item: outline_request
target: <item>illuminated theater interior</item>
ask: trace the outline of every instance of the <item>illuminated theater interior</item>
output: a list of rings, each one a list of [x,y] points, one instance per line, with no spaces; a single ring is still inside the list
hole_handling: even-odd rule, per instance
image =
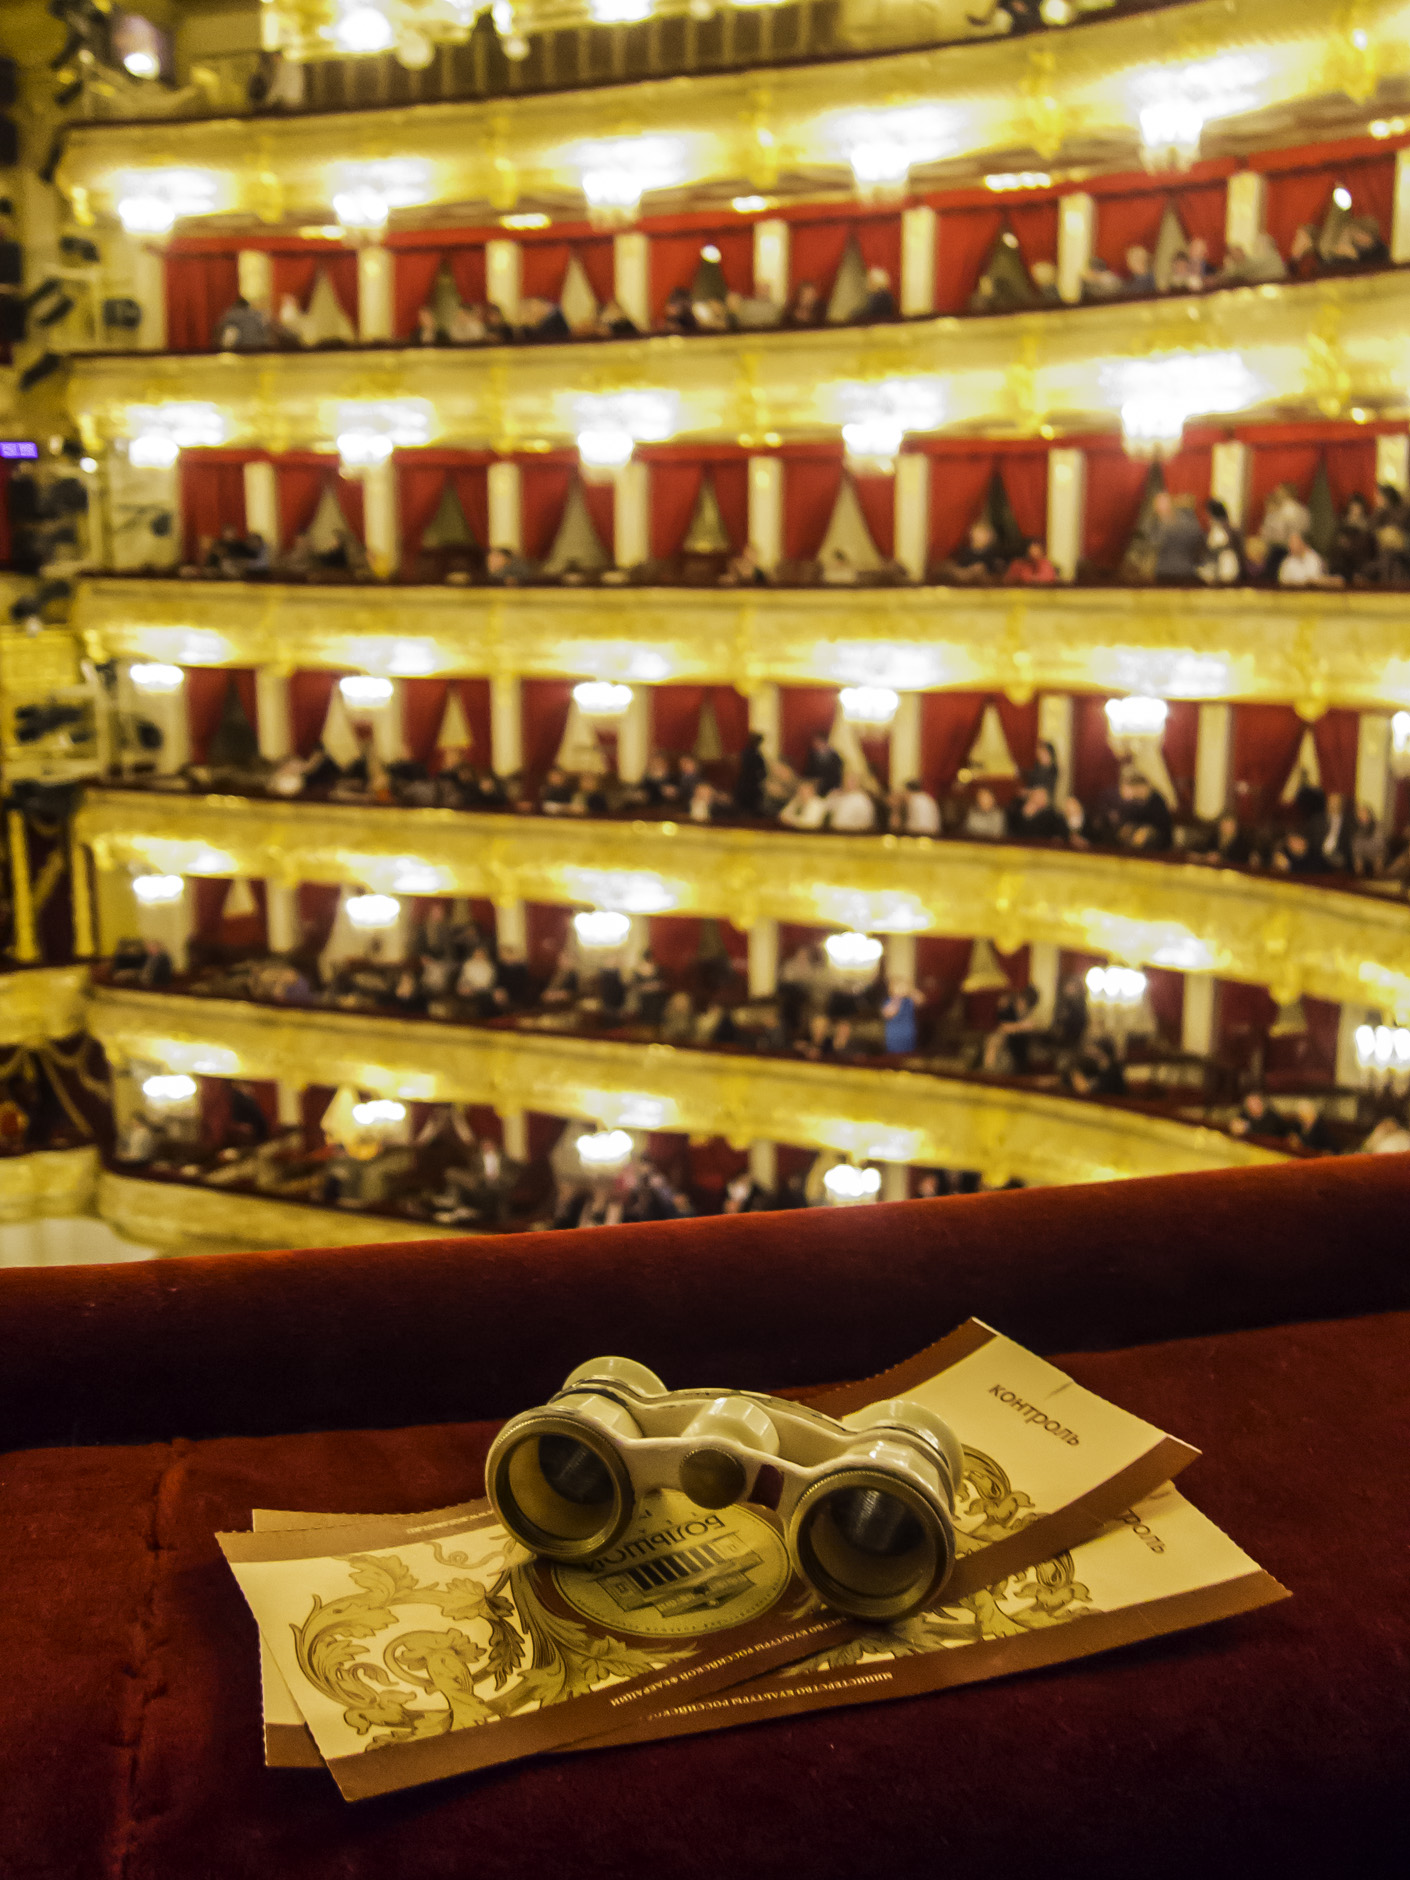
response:
[[[5,768],[0,1264],[55,1264],[589,1227],[1252,1167],[1410,1146],[1410,284],[1410,15],[1387,0],[1336,10],[1304,0],[1045,0],[976,18],[952,0],[683,4],[670,0],[164,2],[139,11],[14,3],[3,11],[0,273],[0,760]]]

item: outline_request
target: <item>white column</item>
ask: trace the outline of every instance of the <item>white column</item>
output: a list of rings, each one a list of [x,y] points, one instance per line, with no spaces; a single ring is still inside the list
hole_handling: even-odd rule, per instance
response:
[[[779,690],[776,684],[766,682],[758,685],[748,697],[748,711],[749,729],[762,735],[762,746],[765,757],[775,760],[779,754],[780,724],[780,709]]]
[[[1393,788],[1391,717],[1387,714],[1365,712],[1359,715],[1355,781],[1356,801],[1369,807],[1383,825],[1391,806]]]
[[[1250,451],[1246,445],[1235,440],[1214,444],[1211,455],[1211,495],[1224,503],[1233,524],[1242,529],[1246,509],[1249,483]]]
[[[1198,816],[1211,820],[1221,816],[1228,805],[1233,726],[1232,709],[1228,704],[1201,704],[1198,717],[1195,769],[1194,809]]]
[[[525,957],[528,951],[526,908],[521,900],[495,902],[495,928],[496,942],[500,952]]]
[[[365,545],[373,573],[380,579],[388,579],[397,569],[399,548],[396,479],[393,462],[390,458],[383,463],[369,466],[363,473]]]
[[[385,705],[376,707],[366,713],[365,721],[371,730],[374,750],[385,765],[400,761],[406,757],[404,710],[405,704],[404,681],[393,678],[390,682],[392,689],[391,696]]]
[[[1214,1050],[1216,1009],[1217,981],[1211,974],[1185,974],[1183,981],[1181,1045],[1186,1053],[1203,1058],[1211,1056]]]
[[[142,693],[133,688],[129,676],[129,663],[120,668],[124,689],[130,696],[133,708],[139,716],[150,721],[161,732],[162,744],[157,760],[159,770],[167,775],[178,770],[190,760],[190,743],[187,692],[184,670],[181,684],[169,693]]]
[[[918,582],[924,580],[929,557],[929,516],[931,461],[925,452],[907,451],[897,457],[894,481],[894,534],[895,556],[910,577]]]
[[[381,341],[393,338],[393,258],[389,250],[379,244],[371,244],[359,249],[357,255],[358,302],[358,335],[362,341]]]
[[[909,1165],[902,1163],[881,1163],[882,1183],[880,1193],[880,1199],[885,1202],[903,1201],[909,1198]]]
[[[256,715],[259,750],[262,757],[277,763],[292,752],[290,709],[290,688],[288,675],[273,668],[261,667],[256,670]]]
[[[618,722],[617,735],[617,767],[620,780],[635,784],[643,776],[650,753],[652,716],[652,700],[650,687],[638,685],[633,687],[631,704]]]
[[[1056,944],[1048,942],[1034,942],[1029,947],[1029,981],[1039,994],[1034,1016],[1039,1024],[1051,1024],[1058,989],[1059,975],[1059,949]]]
[[[1085,503],[1085,454],[1078,449],[1058,448],[1048,452],[1047,531],[1048,554],[1063,581],[1074,581],[1082,551]]]
[[[777,1187],[777,1155],[776,1144],[771,1141],[758,1141],[751,1143],[749,1150],[749,1171],[753,1180],[766,1190],[771,1191]]]
[[[520,678],[512,675],[493,675],[490,682],[491,728],[491,765],[495,775],[502,778],[511,776],[523,767],[522,691]]]
[[[175,901],[153,905],[137,904],[138,933],[144,941],[155,941],[166,947],[175,970],[182,971],[186,968],[192,916],[192,897],[190,881],[183,881],[182,895]]]
[[[1057,794],[1060,800],[1070,794],[1072,777],[1074,706],[1072,696],[1063,694],[1044,694],[1039,697],[1037,731],[1038,738],[1053,744],[1058,766]]]
[[[751,998],[770,998],[778,989],[778,924],[773,919],[757,919],[748,931],[748,987]]]
[[[1228,179],[1226,198],[1226,247],[1240,247],[1247,255],[1264,228],[1266,193],[1266,178],[1259,172],[1247,170],[1237,172]]]
[[[1398,263],[1410,259],[1410,146],[1397,151],[1391,239],[1390,243],[1392,259]]]
[[[614,560],[619,569],[635,569],[650,558],[650,466],[634,457],[616,474],[614,498]]]
[[[650,299],[648,238],[642,231],[632,231],[615,235],[613,245],[614,295],[625,313],[642,332],[649,331],[652,323]]]
[[[282,1080],[277,1083],[277,1116],[279,1124],[285,1129],[299,1127],[302,1123],[302,1086]]]
[[[239,294],[255,307],[267,312],[273,312],[272,257],[269,252],[257,249],[241,249],[237,256],[237,281]]]
[[[1082,299],[1084,273],[1092,257],[1095,231],[1095,201],[1089,194],[1078,192],[1064,197],[1060,201],[1058,236],[1058,289],[1060,298],[1066,303],[1075,304]],[[1105,257],[1111,266],[1117,266],[1121,257]]]
[[[267,943],[272,953],[285,953],[290,951],[298,944],[299,928],[296,887],[265,878]]]
[[[916,975],[916,936],[912,934],[892,934],[885,937],[885,965],[887,977],[898,977],[914,986]]]
[[[1373,1014],[1371,1009],[1362,1005],[1343,1002],[1339,1009],[1335,1069],[1335,1081],[1340,1088],[1360,1088],[1364,1081],[1364,1074],[1356,1054],[1355,1033],[1361,1025],[1371,1022]]]
[[[165,351],[167,344],[165,274],[166,266],[164,252],[152,244],[139,239],[134,243],[133,262],[133,290],[142,310],[141,322],[138,331],[139,347],[144,350]]]
[[[749,540],[763,568],[772,570],[783,557],[783,463],[777,457],[751,457],[749,461],[748,503]]]
[[[1379,435],[1376,440],[1376,465],[1375,476],[1377,485],[1390,484],[1403,494],[1410,485],[1410,433],[1401,431]]]
[[[766,295],[781,309],[786,305],[789,295],[790,259],[790,238],[788,222],[778,218],[766,218],[753,225],[753,290],[756,295]]]
[[[937,220],[934,209],[926,206],[915,206],[904,211],[901,220],[901,277],[899,285],[899,303],[902,314],[908,316],[922,316],[935,312],[936,302],[937,244],[936,240]]]
[[[518,554],[522,548],[522,510],[520,465],[512,460],[498,460],[489,465],[487,476],[489,546],[503,548]]]
[[[523,1163],[528,1161],[528,1134],[526,1113],[522,1110],[497,1108],[496,1113],[500,1121],[504,1156],[510,1161]]]
[[[259,534],[274,553],[280,548],[276,477],[273,463],[267,460],[256,460],[244,464],[242,474],[243,478],[246,528],[248,532]]]
[[[921,712],[922,694],[915,692],[901,693],[897,712],[890,728],[889,747],[891,787],[896,788],[920,776],[921,767]]]
[[[486,243],[486,291],[488,300],[496,305],[511,324],[517,319],[521,294],[521,248],[513,241],[492,240]]]

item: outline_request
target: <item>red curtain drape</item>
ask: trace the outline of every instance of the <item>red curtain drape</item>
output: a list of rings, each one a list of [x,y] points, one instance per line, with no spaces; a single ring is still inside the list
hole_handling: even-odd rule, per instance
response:
[[[930,482],[930,552],[934,558],[942,560],[951,555],[962,543],[969,528],[982,510],[997,458],[991,448],[980,447],[974,454],[945,453],[932,455]]]
[[[790,560],[809,560],[816,557],[823,541],[841,486],[843,468],[840,453],[835,456],[785,459],[783,484],[784,504],[784,556]]]
[[[1363,434],[1353,438],[1326,443],[1322,452],[1333,500],[1340,511],[1353,494],[1365,497],[1372,508],[1375,503],[1376,438]]]
[[[561,680],[525,679],[522,686],[523,738],[523,767],[526,776],[532,780],[539,780],[552,765],[566,728],[572,693],[572,683]]]
[[[614,277],[613,245],[610,237],[587,237],[570,241],[554,240],[523,243],[521,249],[521,292],[525,297],[542,298],[557,301],[561,295],[570,259],[576,254],[586,273],[595,298],[600,304],[612,297]]]
[[[652,916],[648,921],[649,944],[658,966],[665,972],[677,978],[683,976],[694,963],[698,955],[702,922],[699,917],[683,916]]]
[[[1048,461],[1046,450],[1029,454],[1007,453],[998,456],[997,464],[1012,511],[1019,528],[1025,536],[1046,541]]]
[[[488,766],[492,760],[488,679],[421,678],[402,681],[403,733],[408,754],[416,762],[436,768],[439,762],[436,741],[452,692],[458,697],[469,730],[471,759],[477,766]]]
[[[530,902],[525,905],[525,920],[528,962],[533,973],[546,977],[553,971],[567,942],[572,909],[565,905],[552,905]],[[547,1144],[536,1152],[545,1155],[558,1133],[556,1127]],[[530,1148],[534,1147],[531,1130]]]
[[[360,541],[364,539],[363,490],[360,481],[338,475],[338,458],[310,453],[299,453],[276,462],[276,487],[282,546],[286,547],[311,526],[327,485],[332,485],[340,510],[349,529]]]
[[[1090,810],[1104,794],[1115,788],[1119,774],[1119,764],[1110,747],[1103,697],[1085,696],[1074,699],[1072,762],[1072,790]]]
[[[1212,472],[1212,448],[1209,444],[1183,448],[1163,466],[1165,485],[1172,495],[1192,495],[1201,507],[1209,500]]]
[[[1235,704],[1232,773],[1236,805],[1241,819],[1258,823],[1276,812],[1282,791],[1292,769],[1305,727],[1292,707],[1280,705]]]
[[[300,930],[299,943],[301,948],[320,954],[331,936],[341,892],[336,884],[314,883],[299,883],[296,894],[296,904]]]
[[[825,737],[830,734],[837,709],[837,692],[835,688],[784,686],[779,688],[780,749],[785,760],[796,769],[801,769],[806,762],[812,737],[820,732]]]
[[[942,796],[951,789],[978,732],[987,695],[968,692],[929,692],[922,695],[920,740],[922,779],[927,789]]]
[[[165,265],[167,349],[174,352],[210,351],[214,344],[216,323],[238,295],[238,259],[234,253],[167,254]]]
[[[882,556],[889,558],[893,554],[894,542],[895,484],[893,476],[864,475],[854,477],[853,483],[863,515],[874,543]]]
[[[652,463],[649,474],[649,495],[652,556],[667,560],[679,552],[690,523],[703,481],[703,466],[698,463],[672,461]]]
[[[418,311],[427,301],[444,257],[443,250],[432,249],[400,249],[394,252],[393,272],[394,332],[398,338],[407,338],[415,332]]]
[[[437,451],[397,452],[395,460],[403,559],[406,565],[413,563],[420,549],[422,536],[436,514],[448,483],[452,486],[466,518],[481,547],[488,546],[488,472],[486,464],[466,461],[456,453]]]
[[[1357,752],[1360,714],[1353,710],[1338,708],[1327,711],[1312,727],[1314,743],[1317,752],[1322,786],[1329,793],[1341,793],[1351,804],[1355,803]]]
[[[1124,260],[1127,248],[1136,243],[1153,252],[1167,206],[1174,207],[1189,239],[1201,238],[1207,243],[1211,260],[1218,266],[1223,261],[1226,206],[1226,184],[1222,181],[1189,185],[1173,189],[1146,189],[1097,197],[1095,253],[1118,272],[1125,273]]]
[[[1088,453],[1086,465],[1086,495],[1082,555],[1100,569],[1116,569],[1129,543],[1139,515],[1150,466],[1117,450],[1101,450]]]
[[[1149,967],[1144,968],[1146,974],[1149,1002],[1156,1022],[1157,1034],[1166,1043],[1178,1045],[1182,1036],[1184,979],[1179,972]]]
[[[357,259],[355,252],[331,248],[301,252],[274,253],[271,261],[272,291],[275,313],[286,294],[291,294],[302,309],[307,309],[320,271],[326,274],[341,307],[356,329],[358,316]]]
[[[1288,482],[1304,501],[1313,482],[1321,452],[1316,444],[1271,443],[1261,446],[1255,441],[1252,449],[1249,476],[1249,501],[1247,515],[1252,529],[1260,528],[1269,495],[1280,483]]]
[[[1008,210],[1008,222],[1018,241],[1019,249],[1029,269],[1038,261],[1055,262],[1057,258],[1059,206],[1055,199],[1047,202],[1015,203]]]
[[[570,462],[528,461],[521,464],[521,497],[524,552],[534,560],[543,558],[551,547],[562,521],[567,496],[574,472]]]
[[[613,482],[599,483],[584,480],[583,487],[584,502],[589,518],[610,560],[615,560],[614,538],[615,532],[615,486]]]
[[[734,459],[714,462],[711,467],[717,501],[724,526],[733,548],[742,549],[749,537],[748,492],[748,468],[746,459],[742,455]]]
[[[941,313],[963,312],[975,289],[985,261],[1004,224],[1004,212],[996,208],[974,208],[941,213],[938,222],[937,305]]]
[[[1395,181],[1395,155],[1391,151],[1384,155],[1355,158],[1336,163],[1323,163],[1312,169],[1289,170],[1268,175],[1264,224],[1285,255],[1298,228],[1306,223],[1319,227],[1329,208],[1333,189],[1344,184],[1352,197],[1352,214],[1375,217],[1383,237],[1389,238],[1392,221]]]
[[[650,303],[654,322],[662,321],[668,295],[677,288],[691,289],[705,246],[719,248],[720,264],[728,290],[746,294],[753,292],[753,238],[751,228],[727,227],[649,236]]]
[[[211,741],[220,723],[229,691],[233,688],[252,727],[256,727],[255,704],[256,689],[253,669],[190,668],[186,669],[185,693],[187,704],[189,738],[192,760],[197,763],[204,762]]]
[[[186,451],[180,457],[180,497],[185,557],[189,560],[195,558],[202,540],[215,538],[229,525],[244,533],[246,525],[244,486],[244,457],[234,459],[216,452]]]
[[[1189,809],[1193,803],[1199,711],[1198,705],[1191,701],[1173,701],[1169,703],[1162,748],[1167,768],[1182,805]]]
[[[302,757],[308,756],[320,740],[337,675],[324,671],[301,670],[291,674],[289,689],[290,734],[296,752]]]
[[[730,686],[666,685],[651,687],[652,747],[672,755],[679,755],[692,750],[698,736],[702,710],[707,694],[713,708],[724,752],[731,758],[743,749],[748,733],[748,701]]]

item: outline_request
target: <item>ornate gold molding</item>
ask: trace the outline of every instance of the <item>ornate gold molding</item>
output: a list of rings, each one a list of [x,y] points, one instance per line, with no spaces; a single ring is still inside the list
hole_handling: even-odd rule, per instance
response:
[[[334,1013],[276,1011],[230,1002],[99,989],[92,998],[90,1027],[115,1060],[149,1059],[182,1066],[218,1050],[230,1073],[303,1085],[313,1064],[320,1079],[418,1100],[451,1100],[629,1126],[723,1135],[739,1147],[767,1139],[896,1162],[979,1168],[989,1180],[1063,1183],[1278,1162],[1284,1158],[1214,1130],[1144,1113],[973,1081],[832,1065],[597,1042],[557,1035],[494,1032]]]
[[[1410,646],[1405,633],[1405,596],[1372,592],[937,588],[776,590],[348,588],[90,577],[79,586],[71,621],[89,657],[161,660],[183,665],[355,670],[386,674],[600,678],[645,682],[826,684],[887,683],[899,689],[1001,690],[1019,701],[1039,691],[1153,694],[1173,699],[1293,702],[1311,719],[1331,707],[1392,710],[1410,705]]]
[[[849,837],[641,822],[566,822],[459,812],[277,803],[226,797],[179,798],[100,790],[87,796],[76,827],[103,869],[135,864],[167,873],[364,884],[385,892],[444,892],[511,901],[613,906],[629,911],[714,915],[746,927],[763,918],[844,928],[993,937],[1003,951],[1033,941],[1269,986],[1281,1000],[1303,994],[1410,1013],[1410,907],[1368,894],[1130,856],[892,836]]]
[[[88,976],[85,965],[12,971],[0,974],[0,1044],[67,1038],[84,1028],[84,997]]]
[[[946,318],[872,327],[780,331],[743,345],[739,335],[661,336],[613,343],[475,350],[400,348],[275,354],[73,356],[67,387],[68,407],[91,449],[130,433],[129,408],[186,400],[213,404],[224,417],[229,444],[273,449],[334,448],[341,403],[412,398],[428,400],[439,445],[506,451],[559,447],[575,441],[581,393],[647,389],[675,395],[672,436],[681,440],[730,441],[767,432],[796,438],[835,432],[848,414],[839,388],[882,379],[925,376],[943,385],[946,429],[996,435],[1031,434],[1045,421],[1069,432],[1115,423],[1122,398],[1106,369],[1111,362],[1168,354],[1237,351],[1258,388],[1249,410],[1295,407],[1316,414],[1326,400],[1326,312],[1337,310],[1337,393],[1343,405],[1404,408],[1406,393],[1401,334],[1410,318],[1410,280],[1400,272],[1223,291],[1197,298],[1043,311],[978,320]],[[1016,422],[1012,372],[1022,367],[1021,423]]]
[[[348,1210],[302,1206],[268,1198],[173,1182],[146,1180],[105,1170],[98,1176],[95,1213],[125,1238],[169,1254],[378,1244],[440,1237],[434,1226],[360,1214]]]
[[[1233,15],[1224,0],[1204,0],[1163,12],[1100,23],[1016,45],[1003,41],[782,68],[769,72],[763,101],[759,74],[751,71],[459,103],[310,115],[73,126],[56,179],[83,218],[112,212],[117,175],[135,169],[186,165],[218,177],[217,214],[327,221],[336,163],[416,156],[430,165],[427,206],[469,205],[483,214],[528,201],[580,214],[578,146],[583,140],[664,134],[683,140],[687,185],[731,184],[759,174],[760,129],[769,134],[767,185],[850,183],[847,118],[859,110],[939,105],[945,117],[946,164],[990,151],[1058,156],[1069,137],[1129,164],[1135,148],[1133,74],[1235,54],[1242,107],[1268,111],[1343,88],[1369,98],[1379,72],[1404,70],[1409,60],[1401,0],[1366,0],[1357,13],[1364,44],[1351,72],[1343,27],[1322,0],[1243,0]]]
[[[98,1167],[97,1149],[89,1147],[40,1151],[0,1158],[0,1222],[11,1223],[41,1218],[72,1217],[91,1212]]]

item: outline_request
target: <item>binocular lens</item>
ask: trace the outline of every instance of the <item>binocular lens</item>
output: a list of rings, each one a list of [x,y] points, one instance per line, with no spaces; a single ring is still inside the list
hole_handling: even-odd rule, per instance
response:
[[[549,1434],[538,1438],[538,1462],[541,1473],[549,1486],[569,1502],[584,1506],[607,1503],[613,1495],[613,1482],[609,1472],[599,1456],[586,1445],[568,1436]]]
[[[841,1491],[831,1499],[832,1520],[840,1536],[861,1553],[878,1558],[893,1558],[908,1553],[923,1544],[924,1536],[920,1522],[912,1510],[896,1497],[876,1488],[855,1488]]]

